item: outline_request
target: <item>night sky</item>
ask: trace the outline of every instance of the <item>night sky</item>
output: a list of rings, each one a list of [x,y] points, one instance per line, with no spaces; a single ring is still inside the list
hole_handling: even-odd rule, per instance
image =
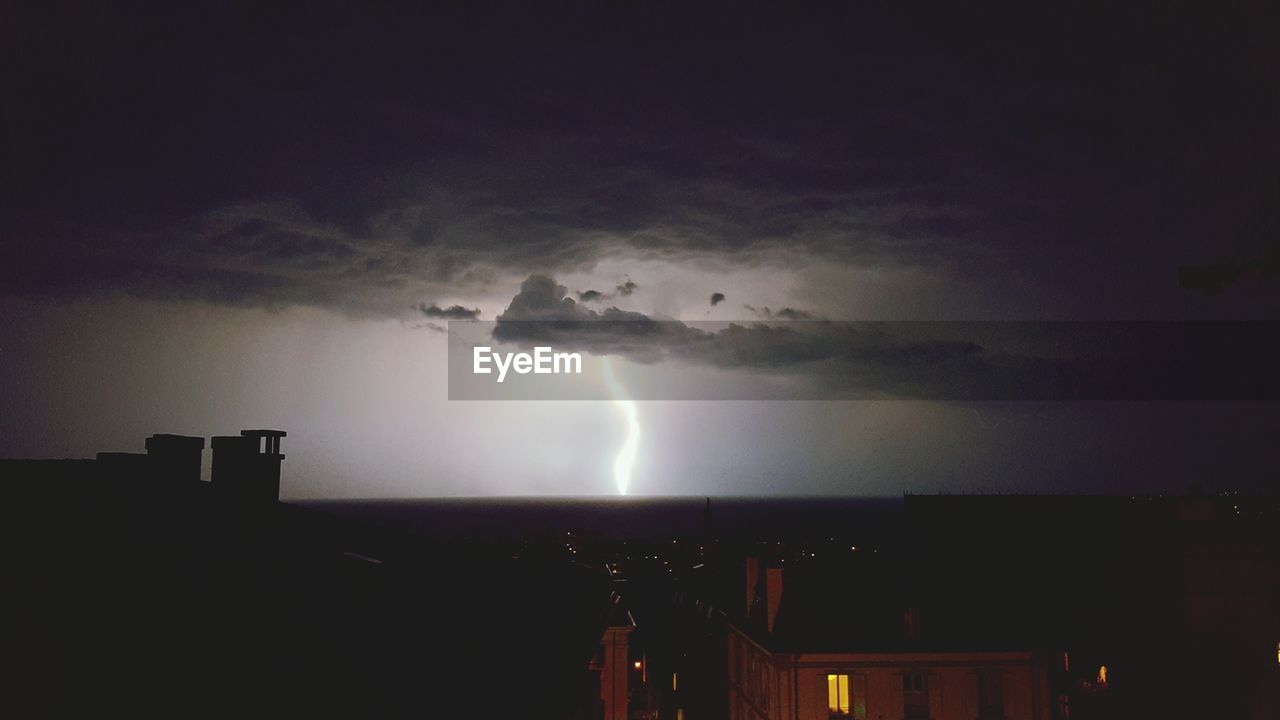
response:
[[[535,289],[587,311],[695,321],[828,320],[1280,320],[1280,53],[1271,3],[1008,4],[822,3],[457,3],[410,9],[327,3],[253,5],[182,3],[145,11],[91,3],[8,8],[0,25],[0,184],[0,457],[74,457],[140,446],[155,431],[210,436],[258,426],[287,429],[284,496],[306,498],[616,493],[612,471],[627,424],[612,402],[471,402],[446,399],[445,322],[518,312]],[[674,401],[637,403],[640,436],[632,493],[896,495],[904,491],[1132,492],[1262,488],[1275,480],[1274,403],[1066,402],[989,406],[951,402]]]

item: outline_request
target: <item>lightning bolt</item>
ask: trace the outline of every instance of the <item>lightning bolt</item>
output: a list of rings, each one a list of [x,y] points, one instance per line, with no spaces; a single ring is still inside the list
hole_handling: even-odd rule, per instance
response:
[[[628,398],[626,393],[615,377],[610,362],[610,358],[606,356],[602,360],[604,379],[617,407],[622,414],[627,424],[627,437],[614,462],[614,478],[621,495],[626,495],[637,453],[640,434],[640,428],[636,404]]]

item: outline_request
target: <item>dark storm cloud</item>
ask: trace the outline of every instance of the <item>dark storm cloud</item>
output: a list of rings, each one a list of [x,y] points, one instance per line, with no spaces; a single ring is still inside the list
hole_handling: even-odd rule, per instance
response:
[[[610,297],[598,291],[594,290],[589,290],[576,293],[580,302],[594,302],[606,299]]]
[[[523,282],[519,291],[496,321],[493,331],[495,339],[517,343],[552,342],[601,355],[622,355],[640,362],[657,362],[665,357],[670,347],[688,342],[698,332],[680,323],[656,320],[642,313],[620,310],[615,307],[597,311],[584,307],[567,296],[567,289],[546,275],[532,275]]]
[[[586,351],[596,355],[617,355],[646,364],[673,360],[726,368],[792,372],[830,380],[842,374],[878,380],[877,391],[904,384],[902,368],[969,362],[982,357],[983,348],[967,341],[914,341],[897,338],[887,331],[852,331],[847,324],[797,323],[780,326],[731,324],[721,329],[710,330],[686,323],[613,308],[597,312],[579,304],[567,296],[567,289],[548,276],[534,275],[526,279],[492,329],[496,340],[524,344],[549,343],[560,349]]]
[[[600,312],[585,308],[567,296],[567,289],[546,275],[529,276],[491,329],[494,340],[623,357],[644,364],[671,362],[785,375],[832,392],[831,397],[937,399],[971,401],[1006,400],[1073,400],[1280,399],[1280,387],[1269,367],[1280,360],[1280,323],[858,323],[805,320],[799,311],[785,309],[756,324],[688,323],[611,308]]]
[[[766,320],[772,319],[787,320],[815,320],[822,319],[816,314],[811,312],[785,307],[775,312],[766,306],[758,308],[749,304],[743,306],[748,311]]]
[[[710,299],[710,303],[713,307],[717,305],[725,300],[725,294],[718,292],[716,292],[711,295]]]
[[[244,283],[235,295],[245,302],[311,304],[365,312],[395,312],[407,297],[484,290],[503,277],[538,269],[585,270],[604,257],[680,261],[710,257],[727,263],[801,265],[818,256],[849,264],[939,264],[953,252],[966,252],[953,243],[934,245],[931,238],[920,235],[894,246],[893,220],[904,211],[862,191],[857,192],[781,190],[733,170],[730,159],[712,161],[722,169],[702,176],[667,176],[663,167],[601,168],[568,138],[548,138],[549,152],[575,171],[546,184],[540,177],[512,175],[501,157],[488,166],[459,161],[453,180],[407,180],[419,189],[369,201],[363,210],[335,222],[310,209],[306,200],[228,206],[149,229],[121,229],[108,224],[28,230],[38,243],[11,241],[4,244],[11,271],[30,275],[27,283],[54,293],[79,293],[89,289],[74,270],[76,262],[99,263],[105,247],[113,264],[132,264],[133,272],[103,274],[93,289],[147,295],[167,282],[159,265],[175,267],[206,284],[218,283],[217,276],[236,272],[261,281]],[[639,286],[630,279],[616,286],[615,295],[630,296]],[[41,265],[43,251],[69,262],[60,272],[57,261]],[[113,238],[103,243],[83,242],[84,238]],[[740,156],[739,150],[726,148],[725,156]],[[623,197],[628,207],[611,210]]]
[[[741,265],[921,268],[929,277],[986,283],[993,277],[1019,279],[1051,299],[1086,298],[1093,307],[1175,286],[1179,259],[1215,243],[1247,245],[1275,230],[1258,168],[1276,165],[1277,99],[1251,78],[1274,54],[1250,8],[1215,10],[1216,23],[1175,8],[1159,24],[1086,4],[1046,23],[1033,12],[988,14],[940,8],[926,15],[867,5],[798,13],[765,6],[734,10],[734,24],[710,8],[658,11],[609,5],[567,15],[501,3],[489,13],[373,10],[356,22],[341,8],[313,8],[291,25],[287,43],[272,31],[285,11],[232,3],[196,13],[177,5],[154,17],[25,9],[11,20],[2,172],[7,192],[0,239],[8,290],[60,295],[113,292],[265,305],[310,304],[363,313],[398,313],[421,297],[484,291],[533,272],[589,271],[601,259],[699,260]]]
[[[291,228],[286,224],[259,217],[246,220],[225,232],[220,232],[205,240],[208,248],[214,255],[234,256],[252,259],[264,263],[294,263],[319,266],[346,261],[354,257],[357,252],[344,241]]]
[[[429,306],[425,304],[420,304],[419,309],[424,315],[430,318],[458,320],[470,320],[478,318],[481,313],[480,308],[472,309],[466,308],[460,305],[454,305],[447,308],[442,308],[437,305],[433,304]]]

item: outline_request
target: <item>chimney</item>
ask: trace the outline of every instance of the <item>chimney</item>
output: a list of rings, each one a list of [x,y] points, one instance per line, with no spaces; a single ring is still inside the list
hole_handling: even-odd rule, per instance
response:
[[[221,436],[212,438],[211,445],[213,452],[211,479],[214,486],[220,488],[230,496],[243,501],[268,503],[279,501],[280,465],[285,456],[280,453],[280,439],[288,434],[284,430],[254,430],[242,430],[240,436]]]
[[[767,630],[772,633],[782,597],[783,589],[783,569],[779,567],[768,567],[765,576],[767,608]]]
[[[773,631],[783,593],[783,580],[784,570],[780,567],[773,567],[761,557],[747,557],[746,562],[746,597],[747,603],[746,614],[757,627],[763,626],[769,632]]]
[[[155,434],[145,440],[145,445],[152,469],[158,479],[165,482],[174,482],[191,483],[200,481],[202,455],[205,443],[204,438],[167,434]]]

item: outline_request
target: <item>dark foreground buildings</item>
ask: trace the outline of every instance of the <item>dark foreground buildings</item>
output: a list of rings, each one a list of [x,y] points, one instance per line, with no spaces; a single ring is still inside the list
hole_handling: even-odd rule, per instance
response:
[[[711,504],[688,511],[701,531],[628,538],[577,529],[573,517],[513,536],[463,530],[444,537],[414,531],[450,519],[456,508],[411,517],[405,525],[279,503],[282,431],[250,430],[211,440],[211,481],[200,478],[205,439],[154,434],[141,453],[100,453],[95,460],[1,461],[6,639],[0,717],[82,717],[123,713],[131,717],[426,717],[719,720],[1052,720],[1280,717],[1280,628],[1276,500],[1233,496],[1127,497],[908,496],[871,536],[852,513],[844,530],[817,529],[788,500],[758,501],[770,511],[789,508],[796,522],[717,533]]]
[[[838,718],[913,720],[1033,720],[1105,718],[1280,718],[1280,593],[1276,520],[1280,518],[1274,499],[1190,496],[1176,497],[1121,497],[908,496],[898,542],[875,550],[820,542],[745,559],[744,605],[727,616],[729,715],[733,720]]]
[[[483,539],[431,540],[278,502],[283,431],[247,430],[236,436],[213,437],[211,481],[199,477],[204,439],[167,435],[150,437],[144,453],[103,453],[93,460],[0,460],[2,546],[6,662],[0,676],[0,717],[587,717],[600,710],[599,676],[587,667],[611,618],[616,598],[607,581],[554,553]]]
[[[621,568],[633,583],[628,595],[638,622],[631,643],[647,654],[648,680],[641,705],[665,718],[727,718],[734,720],[1091,720],[1246,718],[1280,718],[1280,507],[1275,498],[1193,494],[1163,497],[907,496],[891,530],[864,544],[853,524],[846,535],[795,528],[790,533],[722,539],[685,548],[685,542],[636,551]]]

